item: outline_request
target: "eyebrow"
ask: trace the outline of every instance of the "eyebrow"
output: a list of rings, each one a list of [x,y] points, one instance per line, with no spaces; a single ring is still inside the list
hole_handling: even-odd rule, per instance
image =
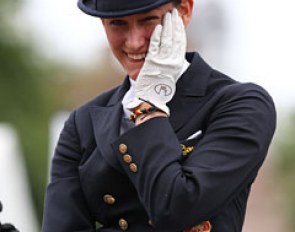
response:
[[[148,15],[139,20],[141,22],[143,22],[147,20],[154,19],[160,19],[161,17],[157,15]]]

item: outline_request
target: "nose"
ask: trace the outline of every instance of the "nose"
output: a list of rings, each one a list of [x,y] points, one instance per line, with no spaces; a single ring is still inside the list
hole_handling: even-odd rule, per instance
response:
[[[144,28],[136,25],[129,28],[128,32],[126,35],[126,47],[131,51],[137,51],[145,47],[146,40],[145,36],[146,32]]]

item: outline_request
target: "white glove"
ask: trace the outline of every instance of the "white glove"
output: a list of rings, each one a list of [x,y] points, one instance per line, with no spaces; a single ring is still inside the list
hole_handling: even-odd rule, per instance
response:
[[[185,61],[186,43],[186,34],[182,19],[180,17],[176,9],[173,9],[172,13],[168,12],[165,14],[163,25],[157,25],[154,30],[151,37],[148,53],[143,66],[137,78],[135,86],[135,91],[136,99],[127,106],[130,110],[142,103],[141,99],[149,102],[165,112],[169,115],[170,114],[169,109],[165,104],[170,101],[174,95],[176,90],[176,84],[181,72]]]

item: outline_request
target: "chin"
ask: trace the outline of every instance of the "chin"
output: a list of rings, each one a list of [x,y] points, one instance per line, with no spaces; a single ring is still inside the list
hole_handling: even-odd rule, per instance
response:
[[[138,71],[131,72],[128,74],[131,79],[136,80],[139,74],[140,70],[136,70]]]
[[[135,81],[137,80],[138,75],[134,75],[136,76],[130,76],[131,79]]]

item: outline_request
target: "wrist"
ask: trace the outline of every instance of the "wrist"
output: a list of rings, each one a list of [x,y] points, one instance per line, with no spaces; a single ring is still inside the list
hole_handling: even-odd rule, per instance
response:
[[[153,118],[160,117],[167,117],[169,116],[165,113],[160,111],[155,111],[157,112],[148,113],[150,114],[142,115],[138,116],[135,120],[135,124],[136,126],[141,124]]]
[[[160,109],[153,105],[147,102],[143,102],[137,107],[133,110],[130,116],[130,120],[134,122],[136,126],[152,118],[156,117],[160,117],[160,116],[164,117],[168,117],[168,115]]]

